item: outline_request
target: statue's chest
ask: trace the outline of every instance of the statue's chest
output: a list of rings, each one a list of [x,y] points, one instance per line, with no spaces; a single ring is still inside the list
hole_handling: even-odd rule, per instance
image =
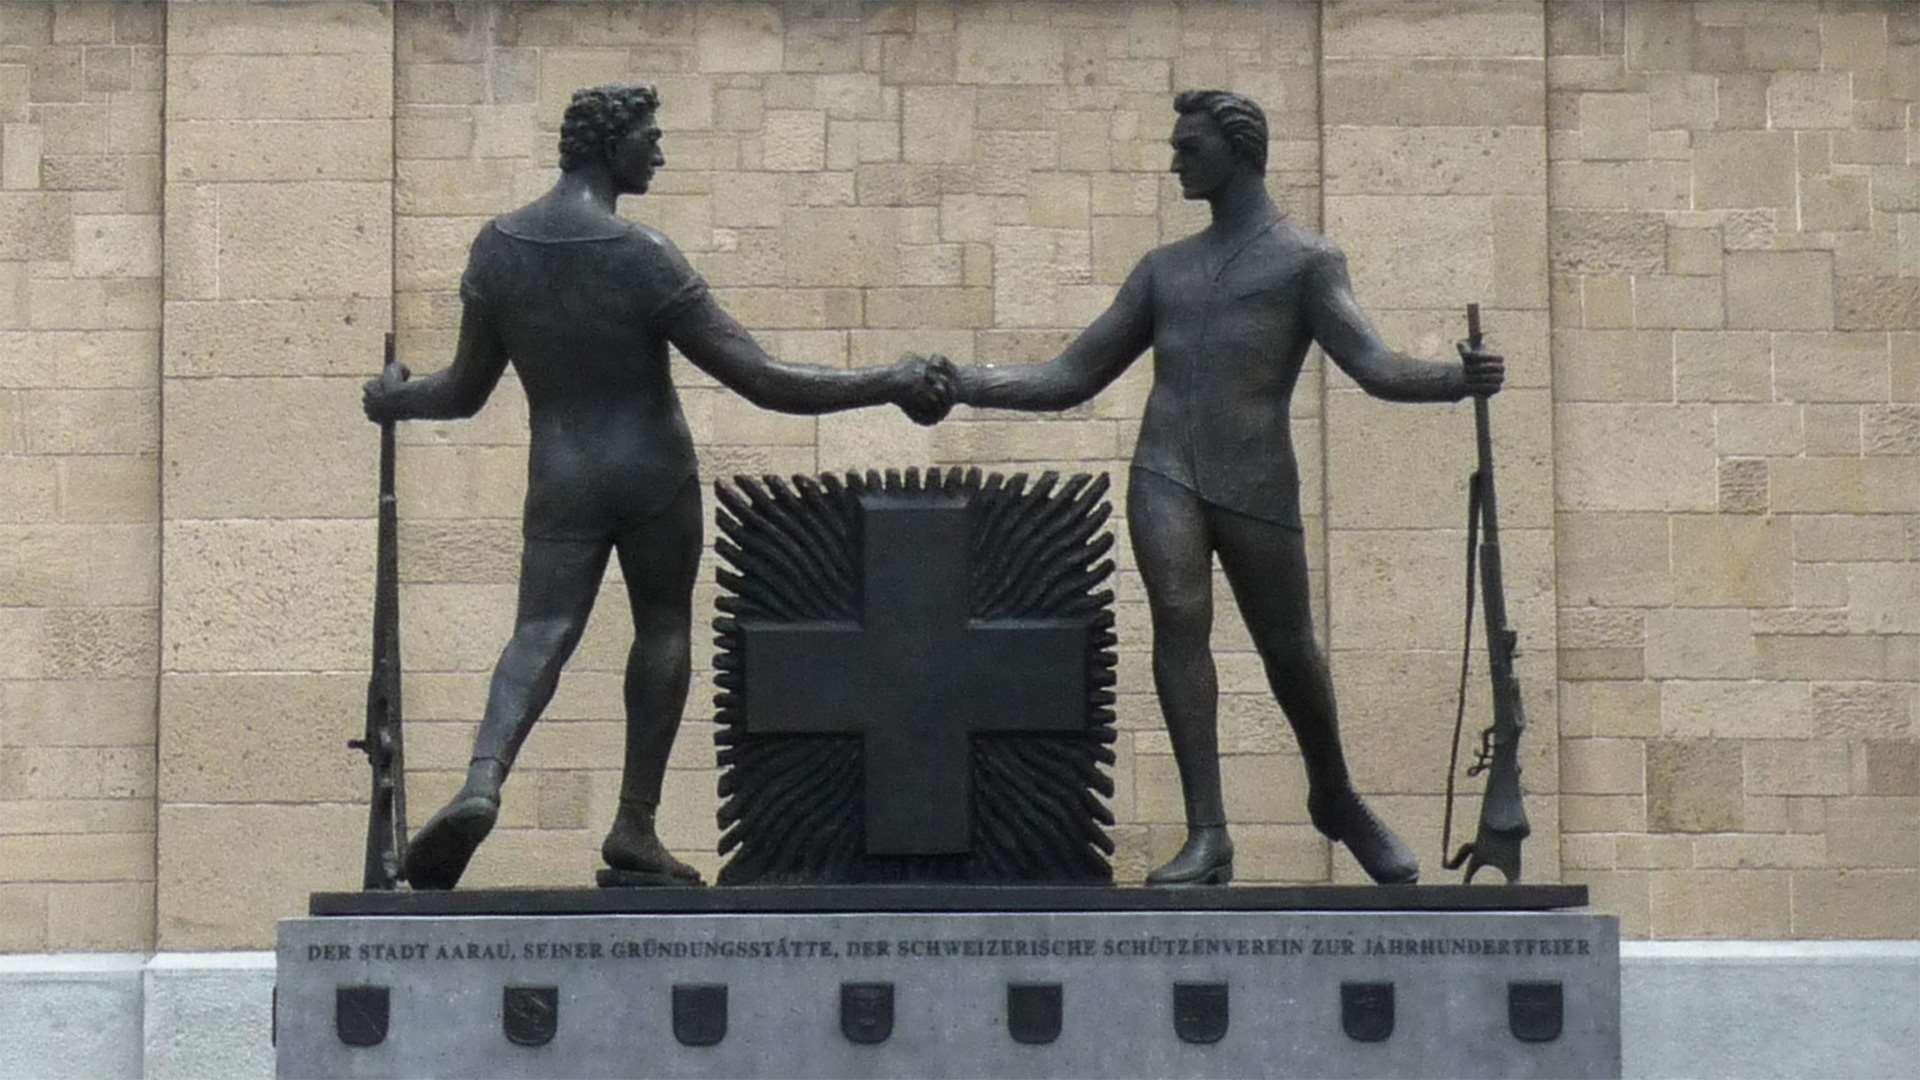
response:
[[[1262,350],[1281,344],[1303,326],[1308,262],[1304,253],[1268,241],[1234,253],[1197,248],[1155,265],[1156,348],[1161,352]]]

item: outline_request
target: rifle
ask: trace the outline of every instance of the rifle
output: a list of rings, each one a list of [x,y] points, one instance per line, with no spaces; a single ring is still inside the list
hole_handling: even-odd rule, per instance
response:
[[[1513,667],[1518,634],[1508,627],[1500,551],[1488,398],[1474,396],[1478,465],[1470,483],[1467,573],[1467,616],[1452,759],[1449,767],[1442,856],[1446,870],[1466,866],[1464,881],[1469,883],[1479,868],[1490,865],[1500,870],[1509,884],[1520,879],[1522,841],[1531,833],[1524,809],[1517,751],[1526,724],[1519,686]],[[1467,770],[1468,777],[1488,774],[1476,837],[1448,858],[1460,731],[1463,718],[1473,613],[1476,531],[1480,533],[1478,543],[1485,627],[1492,684],[1493,723],[1482,731],[1474,762]],[[1482,341],[1478,304],[1468,304],[1469,345],[1477,351]]]
[[[395,495],[395,422],[381,422],[376,584],[372,640],[372,664],[368,687],[365,736],[348,742],[348,747],[363,751],[370,762],[372,780],[363,882],[363,890],[395,890],[402,880],[401,859],[407,845],[398,600],[397,503]],[[386,334],[383,374],[395,367],[395,337]]]

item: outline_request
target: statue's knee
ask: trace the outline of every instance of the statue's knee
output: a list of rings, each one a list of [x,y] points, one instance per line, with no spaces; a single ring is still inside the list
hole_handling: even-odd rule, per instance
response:
[[[516,644],[541,656],[566,655],[578,644],[583,628],[571,620],[558,619],[535,620],[524,624],[515,633]]]
[[[667,631],[637,634],[629,652],[629,668],[658,667],[673,669],[686,666],[691,662],[691,647],[690,636],[683,627],[680,631]]]
[[[1322,665],[1317,644],[1310,635],[1260,643],[1259,652],[1271,678],[1293,680],[1315,676]]]
[[[1155,643],[1206,643],[1211,634],[1212,616],[1211,605],[1204,603],[1166,603],[1154,605],[1151,610]]]

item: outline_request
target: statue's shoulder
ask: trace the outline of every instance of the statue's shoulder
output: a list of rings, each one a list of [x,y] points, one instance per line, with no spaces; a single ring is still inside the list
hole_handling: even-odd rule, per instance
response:
[[[1136,272],[1147,279],[1156,279],[1164,283],[1178,282],[1194,268],[1204,266],[1208,260],[1206,243],[1201,233],[1197,232],[1153,246],[1143,254],[1136,265]]]
[[[1345,255],[1335,242],[1320,232],[1285,216],[1278,222],[1267,238],[1270,251],[1269,262],[1280,270],[1288,279],[1297,283],[1325,281],[1345,276]]]
[[[1268,235],[1268,242],[1289,251],[1310,257],[1339,254],[1339,249],[1333,241],[1321,232],[1288,216],[1282,216]]]
[[[1141,260],[1145,262],[1150,260],[1161,262],[1193,258],[1205,249],[1205,243],[1202,232],[1196,232],[1183,237],[1165,242],[1148,250]]]
[[[1272,234],[1272,240],[1305,263],[1313,264],[1344,259],[1344,254],[1336,243],[1321,232],[1287,217],[1280,220]]]
[[[678,259],[682,257],[680,251],[670,238],[652,226],[639,222],[625,221],[628,231],[627,238],[639,252]]]

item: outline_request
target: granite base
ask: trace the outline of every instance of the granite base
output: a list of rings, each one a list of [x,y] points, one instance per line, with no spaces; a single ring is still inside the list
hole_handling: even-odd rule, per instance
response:
[[[280,928],[275,1029],[280,1077],[815,1077],[835,1076],[1176,1077],[1203,1076],[1619,1076],[1621,1064],[1618,924],[1613,917],[1576,912],[1180,910],[928,911],[552,915],[340,915],[283,921]]]

